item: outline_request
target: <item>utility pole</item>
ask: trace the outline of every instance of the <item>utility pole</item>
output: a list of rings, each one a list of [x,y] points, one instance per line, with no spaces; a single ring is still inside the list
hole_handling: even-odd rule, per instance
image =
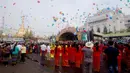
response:
[[[2,32],[2,42],[4,37],[3,35],[4,31],[4,23],[5,25],[4,21],[4,17],[3,16],[3,21]]]

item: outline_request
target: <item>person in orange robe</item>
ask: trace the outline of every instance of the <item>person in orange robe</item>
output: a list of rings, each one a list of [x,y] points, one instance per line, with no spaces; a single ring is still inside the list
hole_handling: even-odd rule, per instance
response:
[[[69,67],[69,63],[68,58],[69,60],[68,55],[68,49],[67,45],[64,44],[62,48],[63,49],[62,52],[62,65],[63,73],[66,73],[67,72]]]
[[[73,46],[77,45],[74,43],[74,45],[73,43],[71,47],[70,45],[68,52],[69,60],[70,70],[73,70],[72,73],[75,69],[75,58],[76,48]]]
[[[119,56],[117,57],[118,63],[118,72],[121,73],[121,65],[122,55],[120,49],[119,52]]]
[[[75,48],[76,48],[75,61],[76,71],[75,69],[76,72],[74,73],[81,73],[82,71],[81,64],[82,66],[82,51],[81,47],[82,49],[81,45],[79,45],[77,44]]]
[[[96,42],[93,48],[94,51],[93,56],[93,65],[94,71],[99,73],[100,71],[100,61],[101,57],[100,59],[101,52],[101,48],[100,50],[98,42]]]
[[[60,57],[58,51],[58,45],[56,45],[55,50],[54,59],[55,57],[55,72],[57,73],[59,69],[59,59]]]

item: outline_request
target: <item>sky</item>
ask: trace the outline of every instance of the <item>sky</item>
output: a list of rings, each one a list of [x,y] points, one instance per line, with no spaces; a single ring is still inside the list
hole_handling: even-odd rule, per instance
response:
[[[0,0],[0,28],[2,25],[2,17],[4,17],[4,23],[6,28],[9,28],[16,31],[18,30],[22,22],[21,20],[21,16],[25,16],[25,20],[24,21],[25,27],[31,27],[31,29],[36,33],[34,34],[42,36],[45,35],[50,35],[58,33],[59,31],[69,25],[70,26],[78,27],[85,24],[85,20],[87,19],[88,14],[92,13],[91,14],[91,15],[95,14],[98,11],[104,8],[106,8],[111,7],[109,8],[115,7],[113,8],[117,7],[122,8],[123,13],[127,15],[129,15],[130,11],[130,2],[127,1],[129,0]],[[98,8],[99,10],[96,9]],[[8,31],[7,29],[6,31]],[[54,21],[55,20],[57,21]]]

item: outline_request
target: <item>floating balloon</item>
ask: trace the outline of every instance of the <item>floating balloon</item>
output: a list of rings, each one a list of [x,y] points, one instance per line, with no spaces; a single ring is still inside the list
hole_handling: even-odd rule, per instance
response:
[[[37,3],[40,3],[40,1],[38,0]]]
[[[66,18],[65,19],[65,16],[62,20],[64,23]]]
[[[59,18],[53,17],[53,20],[56,22],[58,19]]]
[[[6,8],[6,6],[3,7]]]
[[[92,4],[95,5],[95,3]]]
[[[14,6],[16,3],[13,3]]]
[[[122,13],[122,11],[120,10],[117,12]]]
[[[54,26],[54,24],[51,25]]]
[[[107,9],[108,10],[110,10],[109,6]]]
[[[112,19],[112,17],[109,18]]]
[[[60,14],[62,14],[61,10],[59,13]]]
[[[127,6],[128,6],[128,4],[124,4]]]
[[[107,13],[106,16],[107,17],[108,17]]]

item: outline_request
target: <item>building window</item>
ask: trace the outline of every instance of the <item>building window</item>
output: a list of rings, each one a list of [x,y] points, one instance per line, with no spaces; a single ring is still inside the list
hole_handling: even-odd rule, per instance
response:
[[[130,22],[130,20],[127,21]]]

